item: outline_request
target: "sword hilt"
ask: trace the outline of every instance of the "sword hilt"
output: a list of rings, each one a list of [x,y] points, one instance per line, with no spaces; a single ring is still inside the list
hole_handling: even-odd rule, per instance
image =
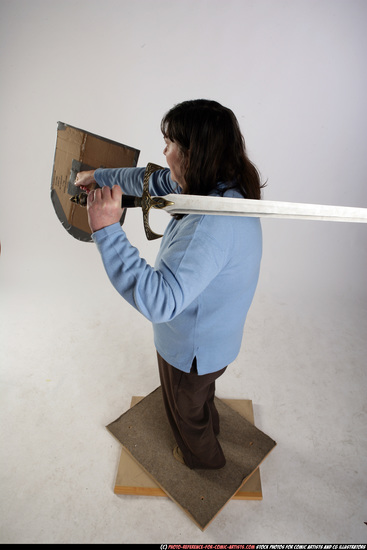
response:
[[[152,173],[163,168],[160,166],[152,163],[148,163],[144,174],[143,189],[143,193],[141,197],[129,195],[123,195],[121,201],[121,208],[128,208],[141,207],[143,212],[143,221],[145,233],[148,240],[153,240],[162,237],[162,235],[156,233],[151,230],[149,223],[149,212],[151,208],[162,209],[174,203],[160,197],[151,197],[149,193],[149,179]],[[83,207],[87,206],[87,201],[88,193],[83,192],[70,198],[71,201]]]
[[[153,163],[148,163],[144,174],[143,187],[143,193],[141,199],[141,205],[143,212],[143,221],[145,233],[148,240],[152,240],[157,239],[162,237],[162,235],[156,233],[151,230],[149,223],[149,212],[152,207],[154,208],[161,209],[173,203],[164,199],[161,197],[151,197],[149,193],[149,178],[155,171],[163,169],[162,167]]]

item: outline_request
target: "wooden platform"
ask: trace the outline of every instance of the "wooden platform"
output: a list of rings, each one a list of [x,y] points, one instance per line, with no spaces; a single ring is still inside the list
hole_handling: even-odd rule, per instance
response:
[[[168,497],[167,493],[157,485],[152,477],[148,475],[135,459],[122,447],[120,459],[114,487],[114,494],[152,496]],[[263,500],[260,473],[259,467],[236,493],[232,498],[235,500]],[[235,410],[245,418],[252,424],[254,424],[254,417],[252,404],[252,400],[239,400],[223,399],[222,401]],[[140,396],[133,396],[131,402],[131,408],[144,398]]]
[[[215,402],[221,419],[221,431],[219,438],[228,463],[220,470],[191,470],[174,459],[172,453],[175,442],[164,411],[160,387],[144,398],[134,397],[132,401],[132,407],[114,422],[108,425],[107,429],[121,442],[123,446],[114,490],[116,494],[135,495],[168,496],[181,507],[203,531],[231,498],[261,500],[262,494],[259,466],[276,444],[273,440],[254,426],[252,404],[250,400],[220,400],[216,398]]]

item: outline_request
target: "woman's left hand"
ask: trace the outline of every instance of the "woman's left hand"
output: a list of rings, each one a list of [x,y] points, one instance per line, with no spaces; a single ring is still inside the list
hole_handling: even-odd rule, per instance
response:
[[[87,201],[88,219],[91,230],[95,232],[107,226],[111,225],[120,221],[123,211],[121,205],[122,189],[116,185],[111,189],[106,186],[89,192]]]

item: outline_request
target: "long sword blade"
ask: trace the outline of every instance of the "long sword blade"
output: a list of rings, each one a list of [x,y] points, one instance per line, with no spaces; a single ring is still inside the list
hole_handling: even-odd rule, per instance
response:
[[[209,196],[202,196],[179,194],[170,194],[160,198],[168,202],[162,209],[168,213],[173,214],[199,214],[233,216],[265,217],[274,218],[318,220],[363,223],[367,223],[367,208],[324,205],[249,199]]]
[[[138,197],[123,195],[121,203],[122,208],[141,207],[143,212],[144,230],[149,241],[161,237],[161,235],[154,233],[149,226],[149,212],[151,208],[160,209],[172,214],[199,214],[233,216],[261,217],[291,219],[316,220],[362,223],[367,223],[367,208],[363,208],[339,206],[286,202],[210,196],[203,196],[180,194],[169,194],[162,197],[157,196],[151,197],[149,193],[149,179],[152,173],[163,168],[152,163],[148,163],[145,171],[142,197]],[[70,200],[82,206],[86,206],[86,194],[82,193],[72,197]]]

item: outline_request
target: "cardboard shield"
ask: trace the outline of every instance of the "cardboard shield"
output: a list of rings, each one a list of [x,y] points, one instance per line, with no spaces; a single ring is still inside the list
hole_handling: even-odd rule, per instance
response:
[[[67,232],[80,241],[92,242],[91,233],[87,216],[87,209],[71,201],[71,197],[79,193],[80,189],[74,185],[77,172],[99,168],[136,167],[140,151],[132,147],[104,138],[81,129],[76,128],[62,122],[57,123],[57,137],[51,185],[51,200],[58,218]],[[126,209],[119,223],[123,224]]]

